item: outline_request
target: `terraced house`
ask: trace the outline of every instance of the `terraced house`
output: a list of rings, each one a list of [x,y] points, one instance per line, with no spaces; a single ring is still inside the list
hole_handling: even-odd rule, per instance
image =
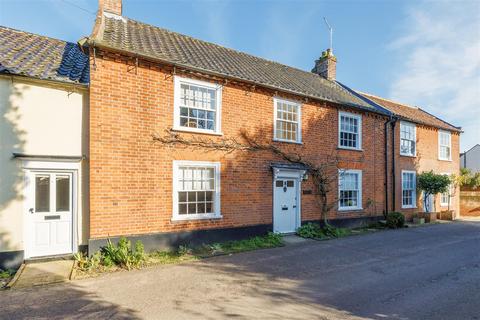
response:
[[[304,222],[320,219],[320,207],[311,176],[305,166],[287,161],[269,152],[224,151],[155,143],[153,136],[173,133],[182,139],[207,142],[242,141],[245,134],[259,143],[271,144],[288,153],[295,153],[317,166],[335,158],[335,166],[327,170],[335,178],[328,196],[329,201],[336,204],[328,216],[334,224],[353,225],[382,217],[384,212],[395,210],[409,214],[421,210],[421,195],[416,189],[416,173],[432,169],[446,174],[458,171],[459,129],[419,109],[352,90],[335,79],[336,57],[327,49],[315,63],[311,73],[136,21],[122,15],[121,0],[101,0],[93,32],[75,46],[76,54],[89,54],[89,61],[80,78],[61,77],[64,66],[75,66],[68,59],[70,51],[50,50],[50,39],[3,28],[3,32],[14,38],[22,36],[40,46],[39,50],[52,57],[54,64],[27,63],[23,71],[16,67],[23,61],[33,58],[28,45],[16,49],[24,54],[11,54],[14,44],[7,41],[0,42],[2,72],[6,89],[15,81],[39,78],[51,84],[68,84],[64,99],[72,99],[71,91],[83,93],[78,115],[69,122],[77,126],[63,127],[63,121],[47,102],[32,100],[16,109],[29,114],[33,109],[51,120],[43,122],[37,137],[43,137],[44,132],[53,132],[49,147],[59,144],[77,129],[77,149],[56,151],[3,149],[2,162],[16,168],[18,181],[11,185],[24,190],[24,200],[17,198],[15,208],[1,204],[0,213],[1,256],[22,259],[47,255],[70,254],[87,244],[89,252],[94,252],[110,238],[125,236],[143,241],[148,249],[240,238],[269,231],[292,233]],[[452,191],[438,200],[439,208],[452,209],[458,214],[458,193]],[[13,98],[10,92],[2,95],[2,116],[7,119]],[[65,235],[66,246],[54,246],[57,234]],[[58,210],[68,205],[65,221]],[[47,69],[57,73],[54,78],[45,77]],[[9,222],[14,215],[18,225],[14,228]],[[2,199],[10,191],[2,188]],[[44,242],[46,251],[37,247]],[[37,73],[27,71],[35,66]],[[62,42],[67,49],[73,45]]]

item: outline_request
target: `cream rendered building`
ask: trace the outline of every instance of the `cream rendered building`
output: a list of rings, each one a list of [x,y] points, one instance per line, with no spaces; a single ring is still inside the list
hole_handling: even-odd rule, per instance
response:
[[[44,256],[72,254],[88,241],[88,130],[88,58],[77,45],[4,27],[0,27],[0,115],[0,268],[14,268],[24,260]]]

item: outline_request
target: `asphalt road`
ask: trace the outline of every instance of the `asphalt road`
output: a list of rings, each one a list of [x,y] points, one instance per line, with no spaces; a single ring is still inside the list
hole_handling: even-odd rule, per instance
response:
[[[480,222],[457,222],[416,228],[390,231],[329,241],[310,241],[279,248],[214,258],[202,261],[178,265],[162,266],[144,270],[111,274],[97,278],[25,290],[0,291],[0,319],[223,319],[227,318],[248,319],[480,319]]]

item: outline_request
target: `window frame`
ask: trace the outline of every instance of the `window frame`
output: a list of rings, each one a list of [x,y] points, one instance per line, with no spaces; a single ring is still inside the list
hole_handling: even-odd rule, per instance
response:
[[[300,102],[283,98],[278,97],[274,97],[273,101],[274,103],[274,112],[273,135],[273,141],[289,143],[293,143],[300,144],[302,143],[302,111],[301,113],[302,105]],[[292,140],[277,138],[277,120],[279,120],[277,117],[277,106],[278,102],[282,102],[295,105],[297,106],[297,140]]]
[[[221,209],[221,192],[220,177],[221,173],[220,169],[221,167],[220,162],[198,161],[174,160],[173,162],[172,183],[173,181],[172,196],[172,221],[193,220],[214,219],[218,219],[222,218]],[[178,212],[179,198],[178,200],[179,184],[179,168],[183,166],[200,167],[214,168],[214,173],[215,177],[214,181],[215,185],[214,194],[214,213],[198,214],[192,214],[180,215]]]
[[[339,169],[338,174],[339,174],[338,179],[338,211],[348,211],[363,210],[363,185],[362,170],[352,169]],[[340,197],[341,191],[342,191],[340,187],[341,185],[341,176],[346,173],[350,173],[357,174],[358,176],[359,186],[357,200],[357,206],[341,207],[340,204]]]
[[[338,111],[338,148],[342,149],[353,150],[362,150],[362,115],[349,112],[342,111]],[[358,138],[358,146],[356,147],[341,146],[341,117],[343,116],[353,118],[358,120],[358,130],[357,134]]]
[[[405,121],[400,121],[399,141],[399,146],[400,152],[399,152],[401,156],[415,157],[418,155],[416,154],[417,148],[417,128],[416,124],[411,122]],[[402,126],[409,126],[414,128],[414,137],[415,149],[413,154],[407,153],[402,152],[401,144],[402,138],[402,133],[401,135],[402,130]],[[408,141],[413,141],[411,140],[410,140]]]
[[[452,140],[451,138],[452,136],[450,131],[443,130],[439,130],[438,133],[438,159],[442,161],[452,161]],[[442,158],[441,151],[442,146],[447,146],[441,144],[441,135],[443,134],[447,134],[449,138],[449,143],[448,147],[450,152],[449,153],[449,158]]]
[[[221,128],[222,95],[223,86],[210,82],[194,79],[187,78],[178,76],[174,76],[174,117],[173,129],[177,131],[183,131],[188,132],[208,134],[217,135],[223,135]],[[203,87],[209,89],[213,89],[216,91],[215,114],[215,129],[213,130],[196,128],[185,127],[180,125],[180,114],[181,84],[187,84],[195,86]]]
[[[453,197],[451,196],[453,187],[453,184],[450,184],[446,193],[448,194],[448,201],[446,202],[442,202],[444,193],[440,193],[440,200],[439,202],[441,207],[447,207],[452,204],[451,200]],[[444,175],[449,176],[452,174],[448,173],[441,173]]]
[[[401,181],[401,193],[402,209],[406,209],[417,208],[417,172],[412,170],[402,170],[401,173],[402,174]],[[413,174],[414,187],[413,189],[412,200],[412,204],[410,205],[405,205],[403,201],[403,193],[404,189],[403,186],[404,178],[404,174]]]

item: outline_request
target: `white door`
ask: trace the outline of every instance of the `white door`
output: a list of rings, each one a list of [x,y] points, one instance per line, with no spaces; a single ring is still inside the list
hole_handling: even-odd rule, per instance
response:
[[[274,219],[273,217],[274,232],[283,233],[291,233],[296,231],[297,225],[297,188],[298,182],[294,179],[283,179],[279,178],[275,181],[274,200]]]
[[[28,196],[26,210],[27,233],[26,238],[28,248],[27,253],[27,258],[34,257],[72,253],[73,245],[72,231],[73,203],[72,183],[73,175],[69,172],[52,172],[28,171]]]

